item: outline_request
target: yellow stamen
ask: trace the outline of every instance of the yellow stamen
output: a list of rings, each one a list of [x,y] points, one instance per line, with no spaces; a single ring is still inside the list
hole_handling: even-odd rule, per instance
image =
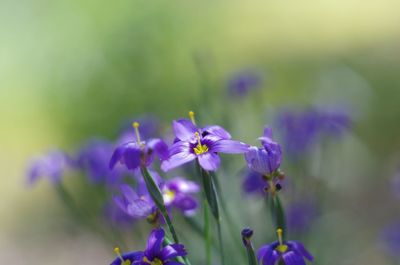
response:
[[[283,230],[280,228],[278,228],[276,232],[277,232],[277,233],[279,244],[276,248],[279,252],[283,253],[287,251],[288,247],[287,245],[283,244],[282,233],[283,235]]]
[[[138,122],[134,122],[132,125],[135,130],[136,137],[137,139],[137,141],[140,145],[141,141],[140,134],[139,132],[139,129],[138,129],[140,125]]]
[[[206,145],[202,145],[201,142],[200,136],[198,132],[196,132],[195,135],[197,139],[198,144],[197,145],[194,149],[194,151],[196,155],[200,155],[204,153],[208,152],[209,149],[208,148]]]
[[[131,261],[129,260],[124,260],[120,252],[120,251],[119,247],[116,247],[115,246],[114,251],[118,257],[121,261],[121,265],[131,265]]]
[[[152,265],[163,265],[163,262],[157,258],[153,258],[155,259],[152,261],[151,261],[145,256],[144,255],[143,260],[144,262],[149,264]]]
[[[189,111],[189,113],[188,114],[193,124],[196,125],[195,118],[195,113],[193,111]]]

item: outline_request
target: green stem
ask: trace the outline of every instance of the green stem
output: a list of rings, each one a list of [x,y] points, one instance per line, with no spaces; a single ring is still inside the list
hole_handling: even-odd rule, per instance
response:
[[[203,202],[204,218],[204,238],[206,257],[206,263],[207,265],[211,265],[211,236],[210,229],[209,216],[209,212],[207,202],[205,198],[204,198]]]
[[[283,231],[283,239],[285,239],[286,231],[286,226],[285,215],[283,207],[281,202],[277,194],[273,195],[275,196],[269,196],[268,198],[268,202],[271,213],[272,220],[275,227],[275,229],[281,228]]]
[[[225,258],[223,245],[222,232],[220,219],[217,219],[219,220],[215,220],[217,221],[218,239],[220,247],[220,252],[221,264],[224,265],[225,265]]]
[[[248,264],[251,265],[257,265],[257,262],[256,257],[254,251],[254,249],[251,243],[250,242],[248,246],[246,246],[246,247],[248,259]]]
[[[175,243],[179,244],[179,240],[176,232],[168,213],[166,208],[162,194],[158,186],[148,171],[146,167],[142,166],[141,168],[141,172],[145,182],[150,195],[164,218],[171,233]]]

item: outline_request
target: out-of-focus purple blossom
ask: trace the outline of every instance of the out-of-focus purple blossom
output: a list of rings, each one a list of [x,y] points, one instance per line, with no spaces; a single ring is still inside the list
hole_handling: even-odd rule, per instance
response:
[[[178,257],[182,257],[187,255],[184,245],[180,244],[170,244],[163,246],[165,234],[164,230],[162,228],[158,228],[153,230],[149,236],[147,243],[146,249],[143,251],[139,251],[126,253],[121,255],[118,248],[115,251],[118,256],[111,264],[112,265],[132,264],[133,265],[184,265],[184,264],[174,260]]]
[[[400,221],[396,221],[394,222],[389,224],[385,226],[382,230],[379,235],[379,242],[383,250],[389,255],[396,258],[400,259]]]
[[[113,224],[118,224],[118,226],[125,225],[130,226],[134,220],[134,219],[119,207],[115,204],[113,201],[106,203],[103,210],[104,219]]]
[[[282,241],[281,235],[279,235],[279,240],[267,245],[262,246],[258,251],[258,259],[261,265],[273,265],[278,264],[279,261],[283,261],[284,264],[289,265],[306,265],[305,259],[313,262],[313,257],[305,248],[301,242],[295,241]]]
[[[226,130],[219,126],[214,125],[205,127],[201,129],[196,127],[191,120],[181,119],[177,121],[173,121],[173,127],[176,138],[175,143],[171,146],[169,159],[162,162],[162,169],[166,171],[192,161],[198,159],[200,165],[204,170],[213,171],[217,170],[220,163],[220,159],[217,153],[245,153],[248,149],[248,145],[238,141],[230,140],[231,136]]]
[[[28,174],[28,184],[33,185],[40,178],[46,178],[53,184],[58,184],[62,179],[64,175],[66,170],[70,169],[75,167],[75,162],[65,153],[59,150],[54,150],[44,155],[36,158],[32,160],[28,169],[27,176]]]
[[[276,118],[277,126],[283,138],[285,149],[292,157],[297,157],[302,155],[312,149],[321,138],[328,136],[339,136],[351,126],[350,117],[344,112],[328,110],[322,110],[310,108],[310,109],[301,110],[293,109],[285,109],[279,112]]]
[[[282,153],[281,148],[279,144],[272,140],[272,132],[270,128],[266,127],[264,130],[264,135],[259,138],[264,148],[255,147],[255,146],[250,147],[247,153],[245,153],[245,158],[250,169],[263,175],[263,176],[267,176],[272,174],[278,170],[281,163],[282,157]]]
[[[168,159],[169,155],[168,147],[165,142],[161,139],[156,138],[145,141],[141,141],[138,130],[139,124],[134,122],[134,126],[136,131],[136,140],[123,144],[116,149],[113,154],[110,160],[109,165],[110,169],[113,169],[118,162],[126,166],[129,170],[133,170],[137,169],[141,166],[145,166],[147,167],[151,165],[156,154],[161,160]]]
[[[318,215],[318,209],[316,203],[310,199],[306,200],[293,202],[287,209],[286,214],[287,228],[292,232],[299,233],[306,232],[311,226],[317,217]]]
[[[154,116],[150,115],[146,115],[144,116],[134,120],[140,124],[140,133],[141,135],[144,139],[159,138],[161,129],[160,122],[158,118]],[[120,133],[117,142],[118,145],[121,145],[131,141],[136,138],[134,130],[132,130],[132,126],[131,126],[133,121],[128,122],[130,123],[127,122],[125,126],[124,125]]]
[[[125,169],[119,168],[115,170],[111,170],[108,165],[111,156],[113,155],[114,147],[112,143],[103,140],[97,139],[92,139],[87,142],[80,150],[78,156],[78,166],[83,170],[84,170],[89,179],[93,183],[104,183],[113,184],[118,183],[121,178],[127,173]]]
[[[227,90],[229,95],[233,97],[245,97],[251,92],[260,88],[261,82],[262,81],[260,75],[259,75],[253,71],[244,71],[234,74],[228,81]]]

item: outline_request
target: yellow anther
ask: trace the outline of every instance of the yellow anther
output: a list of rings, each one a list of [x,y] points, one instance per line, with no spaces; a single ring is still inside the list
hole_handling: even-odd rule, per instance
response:
[[[131,265],[131,261],[129,260],[124,260],[121,254],[119,247],[115,247],[114,250],[114,251],[118,257],[121,261],[121,265]]]
[[[196,155],[200,155],[204,153],[208,152],[209,149],[208,148],[206,145],[202,145],[201,143],[201,139],[199,134],[200,133],[196,132],[195,135],[197,139],[198,144],[197,145],[194,149],[194,151]]]
[[[193,124],[196,124],[195,119],[195,113],[193,111],[189,111],[189,113],[188,114]]]
[[[139,131],[139,127],[141,125],[137,122],[133,122],[133,124],[132,125],[135,130],[136,137],[137,139],[137,141],[140,145],[141,141],[140,135]]]
[[[145,255],[143,258],[143,262],[144,262],[151,265],[163,265],[163,262],[157,258],[153,258],[155,259],[152,261],[150,261]]]

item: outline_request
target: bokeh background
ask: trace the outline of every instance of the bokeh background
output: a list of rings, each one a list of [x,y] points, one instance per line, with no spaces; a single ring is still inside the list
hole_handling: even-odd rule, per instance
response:
[[[29,159],[55,147],[71,152],[87,139],[92,136],[114,139],[124,120],[150,114],[157,116],[165,127],[169,126],[171,120],[187,115],[187,110],[196,110],[205,123],[218,123],[227,126],[236,138],[255,144],[265,124],[273,122],[275,113],[282,107],[330,106],[346,110],[352,121],[351,129],[313,159],[323,159],[322,180],[327,190],[323,205],[323,213],[309,233],[307,245],[317,258],[316,264],[396,264],[396,258],[388,254],[378,235],[385,225],[400,219],[399,201],[392,189],[392,180],[400,163],[399,151],[400,143],[400,52],[400,2],[393,0],[371,1],[352,0],[324,1],[159,1],[123,0],[119,1],[33,0],[10,1],[0,0],[0,212],[0,257],[3,264],[108,264],[113,257],[112,244],[103,240],[96,234],[73,222],[55,195],[51,184],[43,180],[28,188],[25,175]],[[256,226],[256,234],[269,233],[264,229],[265,213],[254,217],[245,211],[262,211],[261,203],[254,199],[241,200],[238,196],[240,181],[239,176],[225,176],[227,198],[234,213],[239,224]],[[242,71],[254,72],[261,80],[260,88],[243,97],[233,97],[226,91],[229,80]],[[293,169],[289,174],[292,179],[301,176]],[[196,243],[190,242],[194,250]]]

